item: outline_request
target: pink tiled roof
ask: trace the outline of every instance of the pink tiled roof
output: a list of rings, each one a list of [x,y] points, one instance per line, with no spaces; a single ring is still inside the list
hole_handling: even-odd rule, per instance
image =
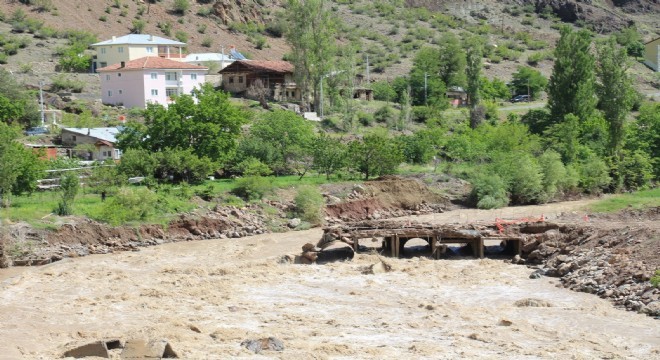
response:
[[[122,70],[158,69],[176,69],[203,70],[207,70],[208,68],[201,66],[181,62],[159,57],[152,56],[150,57],[145,57],[126,62],[122,68],[121,63],[119,63],[104,67],[97,70],[99,72]]]

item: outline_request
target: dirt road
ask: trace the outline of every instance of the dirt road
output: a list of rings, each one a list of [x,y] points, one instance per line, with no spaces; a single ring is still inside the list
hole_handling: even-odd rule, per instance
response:
[[[298,253],[301,245],[320,238],[320,230],[264,235],[241,239],[203,241],[169,244],[130,252],[65,260],[48,266],[26,269],[0,283],[0,359],[50,359],[58,357],[71,346],[107,338],[131,338],[168,339],[176,351],[185,359],[249,358],[256,356],[239,345],[244,339],[274,336],[284,341],[285,351],[263,353],[256,358],[336,359],[359,358],[377,359],[394,358],[472,359],[593,358],[660,358],[660,322],[645,316],[615,309],[607,302],[589,294],[577,293],[558,287],[552,279],[528,279],[529,269],[495,260],[464,259],[440,261],[421,259],[387,259],[394,271],[380,274],[364,274],[366,267],[379,261],[376,255],[359,255],[350,263],[310,266],[279,263],[280,255]],[[542,208],[511,209],[511,215],[537,216]],[[463,211],[465,216],[490,216],[494,214]],[[573,211],[579,204],[571,204],[563,211]],[[436,216],[451,218],[457,214],[445,213]]]

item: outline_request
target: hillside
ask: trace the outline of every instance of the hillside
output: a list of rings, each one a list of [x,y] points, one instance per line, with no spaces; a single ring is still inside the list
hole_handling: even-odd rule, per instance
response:
[[[411,66],[410,58],[420,46],[434,43],[443,32],[449,31],[459,34],[470,32],[486,37],[492,44],[505,45],[517,52],[493,64],[490,76],[509,74],[535,50],[544,50],[557,39],[556,23],[561,20],[592,28],[596,32],[605,34],[634,24],[645,40],[658,36],[657,17],[660,12],[660,5],[657,0],[637,1],[566,1],[548,0],[468,1],[390,0],[384,1],[338,0],[332,2],[331,10],[338,13],[345,26],[342,30],[361,41],[364,52],[370,54],[376,77],[392,77],[407,72]],[[280,20],[283,1],[233,0],[188,0],[189,8],[181,14],[174,11],[174,0],[155,1],[103,0],[84,1],[78,0],[2,1],[0,9],[7,19],[18,9],[23,9],[28,17],[43,21],[46,26],[59,31],[70,29],[84,30],[95,34],[99,40],[136,31],[136,25],[142,32],[173,38],[182,36],[189,45],[188,52],[219,52],[221,48],[233,45],[253,59],[281,59],[288,49],[284,39],[280,37],[283,29]],[[516,37],[517,32],[526,32],[530,38]],[[547,74],[548,68],[542,61],[539,68]],[[537,46],[529,46],[531,41],[537,41]],[[43,4],[29,6],[23,3]]]

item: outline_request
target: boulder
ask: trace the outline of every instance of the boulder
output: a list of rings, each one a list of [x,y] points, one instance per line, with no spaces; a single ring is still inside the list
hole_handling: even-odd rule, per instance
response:
[[[257,354],[263,351],[283,351],[284,347],[283,343],[280,339],[273,337],[257,339],[245,339],[240,345],[245,347],[249,350]]]
[[[301,223],[301,220],[298,218],[294,218],[290,220],[289,221],[287,224],[288,227],[293,229],[294,228],[298,227]]]
[[[63,357],[83,358],[88,357],[92,357],[109,358],[108,349],[105,341],[97,341],[97,342],[86,344],[72,349],[67,351],[63,355]]]
[[[124,360],[151,359],[178,358],[178,356],[166,340],[153,341],[137,340],[130,340],[127,341],[120,358]]]
[[[340,241],[335,241],[325,246],[322,251],[318,253],[318,257],[316,262],[320,264],[338,261],[347,260],[353,259],[354,255],[354,251],[352,247]]]

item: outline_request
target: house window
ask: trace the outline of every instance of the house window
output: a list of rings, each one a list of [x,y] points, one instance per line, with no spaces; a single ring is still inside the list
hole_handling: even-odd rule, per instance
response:
[[[124,48],[122,47],[118,47],[118,53],[123,53],[124,52]]]
[[[99,66],[102,68],[107,66],[107,62],[101,62]]]
[[[166,96],[169,98],[174,97],[178,95],[178,89],[174,88],[167,88],[166,91]]]
[[[156,89],[151,89],[151,95],[154,96],[158,96],[158,90]]]
[[[238,79],[238,83],[243,83],[243,76],[239,76]]]
[[[156,80],[158,76],[158,74],[156,73],[151,73],[150,76],[151,74],[151,79],[154,80]]]
[[[121,150],[117,149],[114,150],[115,154],[115,158],[119,159],[122,153]]]
[[[121,73],[116,74],[119,76],[117,77],[121,77],[122,76]]]
[[[166,79],[167,81],[178,80],[178,73],[174,72],[167,72],[165,73]]]
[[[234,83],[234,77],[232,76],[230,76],[228,80],[229,83],[232,84]]]
[[[108,97],[112,97],[112,90],[108,90],[107,93]]]
[[[74,135],[72,136],[72,140],[75,142],[77,139],[78,138]]]
[[[197,75],[196,73],[192,73],[191,76],[191,80],[197,80]]]
[[[101,54],[106,54],[106,48],[101,48],[100,51]]]
[[[146,52],[150,54],[153,53],[153,47],[146,47]]]
[[[123,90],[119,89],[121,90],[118,90],[118,94],[121,95],[123,94]]]
[[[106,77],[106,81],[110,81],[111,77],[111,75],[107,74]]]

